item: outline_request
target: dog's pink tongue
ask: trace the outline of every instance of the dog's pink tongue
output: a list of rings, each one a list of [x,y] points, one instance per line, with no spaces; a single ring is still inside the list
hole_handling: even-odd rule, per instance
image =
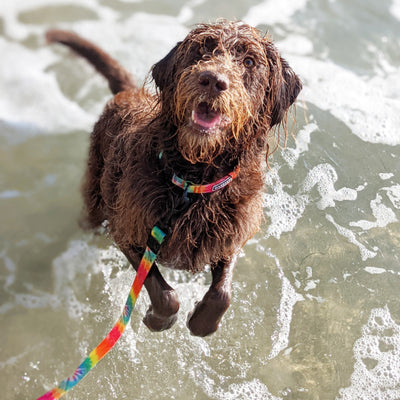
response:
[[[215,127],[221,123],[221,116],[220,112],[214,110],[209,107],[207,103],[200,103],[197,108],[193,110],[192,117],[195,123],[203,128],[208,129]]]

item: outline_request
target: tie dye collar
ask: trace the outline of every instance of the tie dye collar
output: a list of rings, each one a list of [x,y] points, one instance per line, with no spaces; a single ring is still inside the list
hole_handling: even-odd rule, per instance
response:
[[[200,185],[194,184],[190,181],[185,180],[181,178],[174,174],[172,178],[172,183],[177,186],[183,189],[187,193],[195,193],[199,194],[208,193],[212,193],[224,188],[234,180],[238,175],[240,169],[238,165],[234,170],[227,175],[215,182],[208,184],[204,185]]]
[[[189,180],[185,180],[174,173],[171,181],[175,185],[181,188],[187,193],[194,193],[198,194],[213,193],[217,191],[222,189],[228,185],[238,176],[240,169],[238,165],[234,170],[227,175],[213,183],[203,185],[195,184]],[[158,158],[161,160],[163,156],[163,151],[160,151]]]

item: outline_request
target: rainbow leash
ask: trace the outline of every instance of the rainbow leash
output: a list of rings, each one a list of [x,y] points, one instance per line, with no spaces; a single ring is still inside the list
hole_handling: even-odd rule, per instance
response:
[[[58,386],[41,396],[36,400],[48,400],[59,399],[68,391],[78,384],[113,347],[122,335],[130,319],[132,311],[140,291],[147,276],[158,254],[160,247],[166,235],[159,227],[154,226],[152,230],[143,256],[140,263],[133,283],[122,314],[112,329],[103,340],[89,355],[79,366],[71,376],[61,382]]]

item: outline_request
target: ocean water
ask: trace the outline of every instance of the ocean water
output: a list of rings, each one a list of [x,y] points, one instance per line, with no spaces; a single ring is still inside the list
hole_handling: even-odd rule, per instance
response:
[[[64,397],[73,400],[147,399],[340,400],[400,400],[400,0],[340,0],[257,0],[220,2],[199,0],[17,0],[0,3],[0,398],[10,400],[35,399],[70,374],[91,349],[95,347],[117,320],[135,274],[108,238],[93,237],[80,231],[77,224],[81,206],[79,187],[87,153],[89,133],[110,94],[104,81],[82,60],[60,47],[46,47],[43,34],[50,26],[73,30],[101,45],[133,72],[139,82],[144,80],[152,64],[158,60],[198,22],[210,22],[219,17],[240,19],[272,34],[278,48],[303,80],[304,88],[297,104],[294,137],[270,161],[265,193],[265,222],[261,230],[243,249],[234,276],[233,301],[217,333],[205,339],[192,337],[185,326],[186,315],[210,284],[210,273],[195,275],[167,270],[162,272],[176,289],[182,304],[177,325],[163,333],[152,333],[140,322],[148,306],[148,294],[141,294],[130,325],[119,343],[80,384]]]

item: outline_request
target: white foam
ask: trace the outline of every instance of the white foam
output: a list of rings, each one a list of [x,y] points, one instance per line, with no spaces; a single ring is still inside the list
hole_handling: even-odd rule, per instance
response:
[[[0,119],[6,126],[5,132],[11,129],[21,135],[44,133],[62,133],[77,130],[90,130],[107,100],[103,97],[98,97],[89,105],[82,105],[81,101],[94,86],[106,88],[106,83],[97,75],[88,79],[74,99],[70,99],[61,91],[54,73],[46,70],[52,65],[58,62],[62,63],[68,53],[54,51],[54,47],[46,47],[44,43],[45,25],[19,24],[16,15],[23,10],[29,10],[32,6],[30,1],[21,2],[3,2],[0,8],[4,8],[7,15],[7,29],[11,37],[20,38],[32,33],[42,39],[43,48],[32,50],[15,42],[0,38],[0,51],[3,56],[0,66],[0,91],[8,95],[0,97]],[[134,14],[117,22],[118,16],[109,8],[99,6],[95,0],[76,1],[76,4],[87,6],[101,14],[101,20],[86,20],[59,24],[57,27],[74,31],[96,43],[101,43],[102,47],[133,72],[137,82],[144,81],[152,65],[164,56],[175,43],[187,34],[187,29],[179,22],[179,18],[141,13]],[[41,0],[35,7],[54,4],[48,1]],[[160,31],[166,31],[169,35],[160,35]]]
[[[277,315],[277,321],[274,332],[271,337],[272,341],[272,348],[268,357],[268,359],[274,359],[280,352],[288,347],[289,341],[290,327],[292,320],[293,309],[296,303],[304,300],[303,296],[297,293],[286,277],[282,277],[282,286],[280,303]]]
[[[394,17],[400,20],[400,0],[392,0],[392,3],[390,7],[390,11]]]
[[[0,314],[8,311],[17,305],[21,305],[26,308],[42,308],[51,305],[54,307],[60,304],[60,303],[56,296],[52,296],[51,294],[42,292],[35,290],[29,285],[23,285],[27,288],[29,293],[15,293],[11,288],[16,280],[17,267],[13,260],[7,256],[6,252],[2,250],[0,257],[3,261],[7,274],[5,278],[5,282],[3,287],[5,291],[14,300],[0,305]]]
[[[25,308],[29,309],[44,308],[49,306],[55,309],[60,306],[61,302],[59,298],[55,295],[47,294],[49,293],[40,292],[36,290],[35,294],[23,293],[19,293],[15,294],[14,298],[15,300],[15,304],[23,306]]]
[[[24,130],[24,126],[29,126],[32,131],[38,131],[50,133],[55,131],[58,133],[76,129],[88,129],[94,121],[94,116],[89,114],[62,94],[54,76],[49,73],[45,73],[45,70],[55,59],[48,48],[32,51],[16,43],[10,43],[0,37],[0,51],[2,58],[0,65],[0,92],[8,96],[0,96],[0,120],[18,130]]]
[[[320,280],[318,279],[311,279],[313,275],[313,272],[312,267],[308,266],[306,268],[307,277],[306,278],[307,280],[304,289],[305,292],[312,290],[316,288],[318,283],[320,283]]]
[[[146,77],[152,65],[165,56],[177,42],[183,40],[189,31],[180,20],[181,16],[175,17],[142,13],[136,13],[120,23],[117,30],[113,25],[109,27],[114,33],[117,46],[112,52],[119,52],[124,61],[124,65],[133,72],[135,77],[142,79]],[[96,25],[99,36],[99,44],[104,40],[104,33],[101,26]],[[88,33],[83,32],[87,37],[92,32],[94,27],[92,25]],[[160,34],[160,32],[168,32],[168,35]]]
[[[266,209],[266,214],[270,217],[270,222],[266,233],[266,237],[273,236],[279,239],[282,233],[292,231],[296,225],[297,221],[302,215],[308,202],[308,196],[301,194],[293,196],[289,195],[284,189],[283,185],[276,170],[272,170],[267,174],[267,178],[266,182],[270,191],[274,193],[266,193],[264,196],[264,205]]]
[[[386,193],[391,202],[396,209],[400,209],[400,185],[394,185],[390,187],[384,187],[382,190],[386,191]]]
[[[378,248],[375,248],[372,250],[367,249],[356,237],[355,233],[349,229],[342,226],[335,222],[333,217],[330,214],[326,215],[326,219],[334,225],[340,235],[344,237],[351,243],[355,245],[359,248],[362,260],[365,261],[368,259],[376,257]]]
[[[313,42],[305,36],[299,35],[295,33],[286,37],[278,42],[277,45],[281,54],[285,56],[285,54],[307,56],[311,56],[313,52],[314,48]]]
[[[279,239],[282,233],[292,231],[303,214],[305,209],[310,203],[310,193],[315,186],[321,198],[316,203],[319,209],[324,210],[330,207],[335,207],[337,202],[346,201],[356,201],[359,191],[364,190],[363,186],[354,189],[345,187],[336,189],[335,184],[338,178],[335,169],[329,164],[319,164],[310,170],[296,194],[292,195],[286,192],[285,188],[281,181],[277,170],[271,170],[267,175],[268,193],[265,194],[265,212],[270,221],[265,237],[273,236]],[[362,220],[348,223],[350,227],[356,227],[365,230],[377,227],[384,227],[391,223],[398,222],[395,212],[383,203],[381,194],[377,194],[375,199],[370,202],[371,208],[375,221]],[[358,233],[335,222],[333,216],[326,214],[327,220],[333,224],[340,235],[359,248],[363,261],[376,256],[378,251],[376,247],[369,249],[358,239]],[[382,188],[386,193],[395,208],[400,209],[400,185]],[[291,168],[295,165],[298,155],[292,151],[293,157],[289,157],[291,162]]]
[[[268,389],[269,388],[258,379],[253,379],[253,380],[240,383],[234,383],[229,386],[228,391],[224,391],[220,389],[217,389],[215,398],[219,400],[282,400],[282,398],[272,395]]]
[[[296,134],[295,143],[296,147],[294,148],[288,147],[284,148],[281,152],[282,156],[290,168],[293,169],[299,158],[301,154],[307,152],[311,139],[311,134],[318,130],[318,126],[314,123],[310,123],[305,126]]]
[[[326,208],[335,206],[335,201],[353,201],[357,199],[357,190],[345,187],[336,190],[334,185],[338,178],[336,171],[330,164],[324,163],[326,164],[320,164],[311,169],[303,183],[301,190],[306,193],[309,193],[314,186],[316,186],[321,198],[317,203],[317,207],[322,210],[326,209]]]
[[[125,259],[121,252],[113,246],[103,249],[93,246],[82,240],[73,240],[70,244],[67,250],[54,260],[53,264],[55,280],[55,293],[66,305],[67,310],[71,318],[81,318],[84,314],[95,311],[87,304],[82,300],[78,300],[77,295],[82,291],[82,287],[77,289],[77,285],[85,284],[84,289],[88,290],[93,275],[103,274],[105,278],[105,284],[104,291],[112,299],[116,309],[116,314],[118,314],[129,293],[130,285],[132,284],[134,272],[130,269],[121,273],[122,267],[125,263]],[[111,272],[113,268],[117,272],[117,276],[111,279]],[[113,316],[107,315],[107,318]]]
[[[206,2],[206,0],[189,0],[184,4],[179,13],[177,17],[177,20],[181,23],[187,23],[194,18],[195,18],[195,7],[198,7]]]
[[[16,274],[17,268],[14,262],[7,255],[4,249],[0,254],[0,259],[3,259],[4,265],[7,272],[7,274],[5,278],[4,290],[8,291],[9,287],[15,282],[16,278]]]
[[[387,180],[393,177],[395,175],[392,173],[379,173],[379,177],[383,180]]]
[[[368,321],[362,328],[362,336],[354,343],[353,350],[355,360],[354,371],[351,377],[351,385],[345,389],[341,389],[339,395],[338,400],[398,400],[400,397],[400,326],[392,319],[388,306],[382,308],[378,308],[372,309]]]
[[[392,68],[373,78],[359,76],[354,73],[339,66],[328,60],[323,61],[308,57],[297,56],[295,48],[288,58],[290,64],[303,80],[304,85],[300,98],[314,104],[323,110],[329,111],[337,118],[344,122],[351,130],[355,134],[363,140],[373,143],[379,143],[391,145],[400,145],[400,137],[397,133],[400,125],[400,81],[398,77],[400,73],[400,68]]]
[[[65,5],[65,0],[36,0],[34,3],[30,0],[20,0],[16,1],[2,1],[0,4],[0,13],[3,17],[4,25],[4,29],[7,35],[12,38],[21,40],[26,38],[30,33],[34,32],[39,33],[42,29],[41,27],[30,24],[24,24],[19,19],[19,14],[22,12],[33,10],[48,6],[50,7],[63,6]],[[104,19],[110,14],[110,9],[101,5],[97,0],[68,0],[68,4],[87,8],[92,10]]]
[[[125,264],[125,258],[114,246],[104,249],[89,245],[85,240],[75,240],[70,242],[69,247],[53,261],[53,270],[54,282],[49,291],[40,291],[29,285],[25,285],[29,293],[15,293],[8,289],[15,279],[15,266],[4,254],[0,254],[0,258],[4,259],[5,264],[10,274],[7,278],[5,288],[14,299],[13,306],[17,304],[27,308],[46,308],[59,309],[63,306],[71,319],[80,319],[86,314],[96,311],[87,303],[87,299],[84,294],[88,291],[93,276],[102,273],[105,278],[105,286],[104,290],[115,305],[115,314],[119,313],[129,293],[130,286],[133,281],[134,271],[130,269],[121,273]],[[0,308],[1,313],[11,308],[7,305]],[[116,277],[111,278],[111,269],[118,272]],[[115,315],[107,315],[106,318],[113,318]],[[80,300],[79,296],[84,297]]]
[[[374,267],[365,267],[364,270],[370,274],[375,275],[383,274],[383,273],[387,272],[386,269],[382,268]]]
[[[400,136],[396,134],[400,121],[400,82],[398,78],[400,71],[400,67],[391,65],[386,56],[380,49],[371,47],[370,51],[376,53],[382,53],[373,77],[360,76],[328,60],[318,60],[312,57],[313,43],[304,37],[294,33],[277,43],[278,48],[284,53],[290,64],[303,81],[304,86],[299,98],[317,105],[321,109],[330,111],[336,117],[346,123],[353,132],[362,139],[369,142],[396,145],[400,143]],[[400,9],[399,0],[393,0],[392,11]]]
[[[266,254],[274,260],[277,268],[278,274],[282,285],[280,303],[277,315],[277,320],[274,331],[271,336],[272,347],[267,359],[270,360],[276,357],[283,350],[287,349],[289,342],[290,327],[292,320],[293,309],[296,303],[304,300],[304,297],[296,291],[287,278],[285,277],[283,269],[277,256],[273,254],[270,250],[266,250]]]
[[[350,226],[356,226],[361,228],[365,230],[368,230],[372,228],[380,227],[384,227],[391,223],[397,222],[398,221],[396,216],[392,209],[382,204],[382,196],[378,193],[375,199],[370,202],[372,213],[376,221],[361,220],[359,221],[349,223]]]
[[[271,0],[264,0],[263,2],[252,7],[248,10],[247,14],[243,17],[243,21],[251,25],[256,26],[262,24],[268,24],[289,23],[294,14],[305,7],[308,1],[309,0],[299,0],[295,2],[288,0],[282,0],[278,2]]]
[[[292,231],[296,225],[297,221],[303,214],[306,207],[310,202],[310,193],[315,186],[320,196],[320,200],[317,203],[318,208],[323,210],[329,207],[335,207],[337,201],[354,201],[357,197],[357,190],[345,187],[335,189],[335,183],[338,177],[334,168],[328,163],[317,165],[310,170],[296,194],[292,195],[286,192],[282,183],[276,170],[271,170],[267,175],[266,183],[268,187],[268,191],[274,193],[266,193],[264,197],[265,212],[270,217],[270,222],[265,236],[273,236],[279,239],[282,233]],[[291,164],[292,169],[298,156],[294,150]]]

